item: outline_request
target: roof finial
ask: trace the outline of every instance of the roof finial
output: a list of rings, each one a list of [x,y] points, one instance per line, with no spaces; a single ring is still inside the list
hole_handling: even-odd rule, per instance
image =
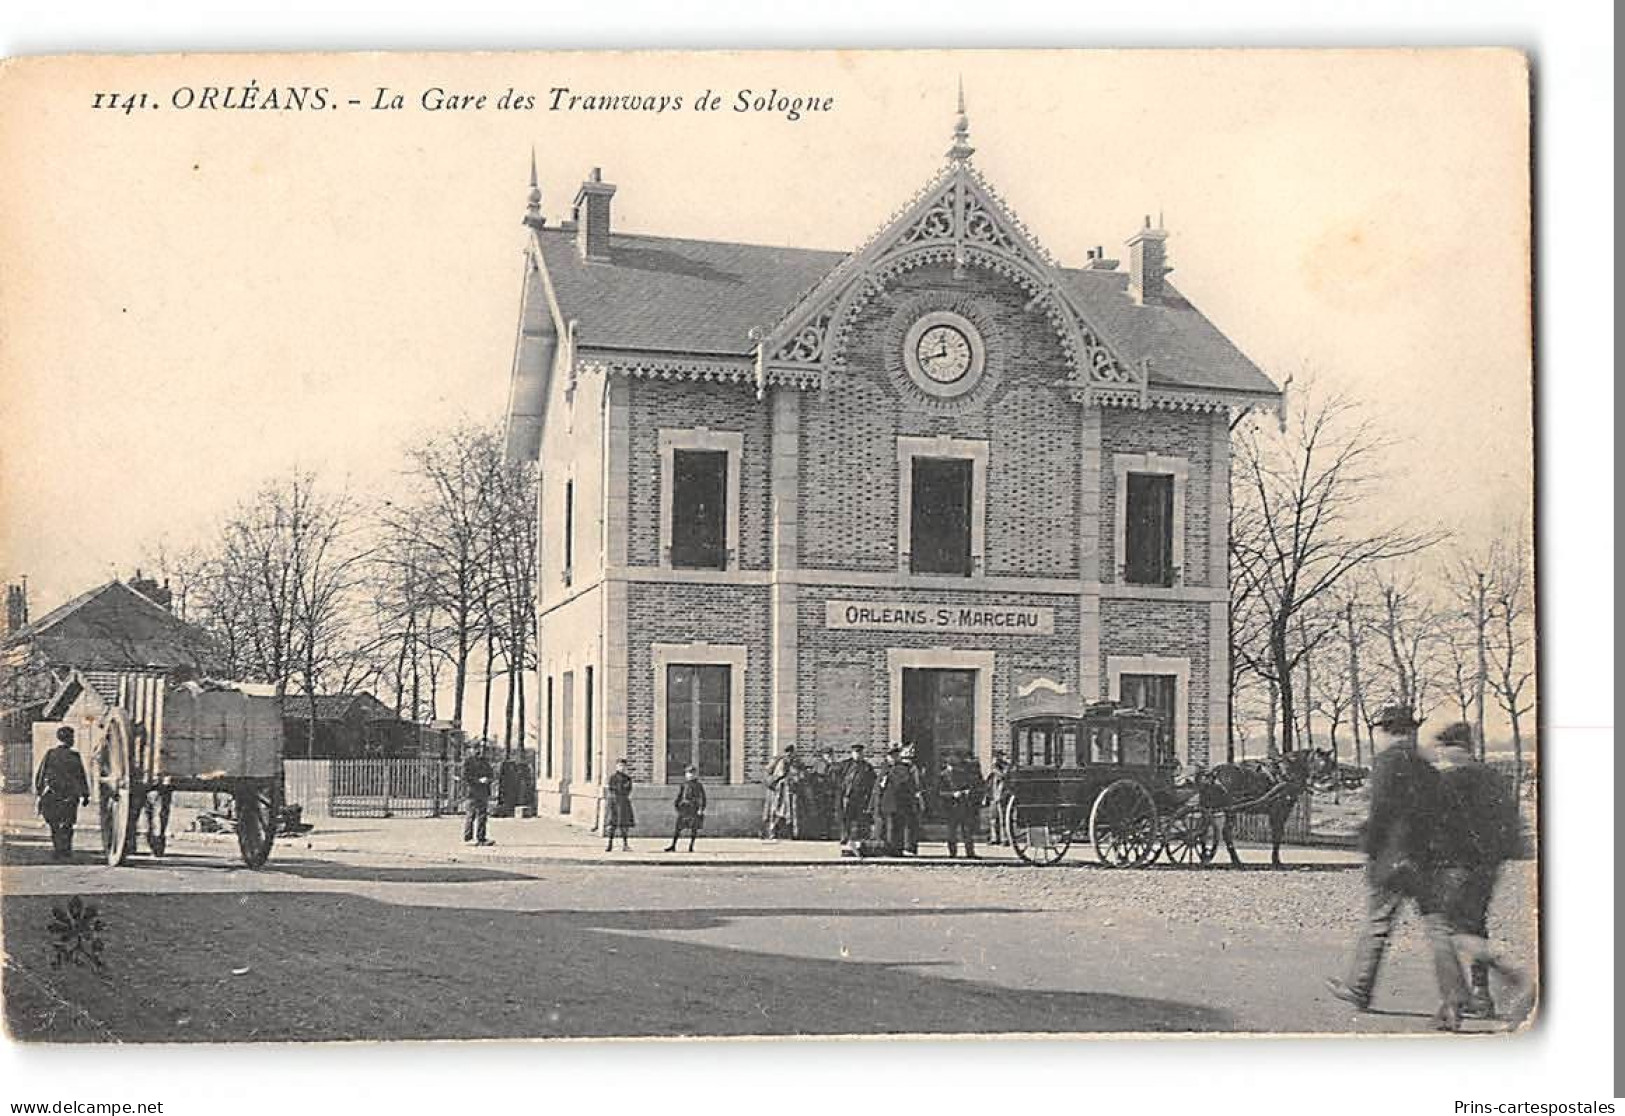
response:
[[[966,161],[975,151],[968,141],[969,131],[968,117],[966,113],[962,75],[958,81],[957,114],[953,132],[953,143],[947,153],[948,157],[955,161]]]
[[[529,186],[526,212],[523,223],[534,228],[542,228],[545,222],[541,209],[542,195],[539,186],[535,148],[532,144],[530,165]]]

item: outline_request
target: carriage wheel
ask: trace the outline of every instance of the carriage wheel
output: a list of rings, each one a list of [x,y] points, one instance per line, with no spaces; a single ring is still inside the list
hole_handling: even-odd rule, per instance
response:
[[[1217,851],[1218,841],[1214,831],[1213,818],[1209,811],[1197,805],[1189,805],[1177,811],[1169,821],[1164,841],[1167,858],[1171,863],[1187,865],[1210,863]]]
[[[1156,806],[1149,792],[1140,784],[1130,779],[1121,779],[1106,787],[1096,799],[1090,814],[1090,837],[1100,862],[1111,867],[1142,867],[1152,862],[1162,850],[1162,843]]]
[[[248,867],[257,869],[267,861],[273,845],[275,833],[275,809],[271,791],[264,789],[245,789],[237,791],[235,798],[236,827],[240,851],[244,862]]]
[[[1022,862],[1037,866],[1050,866],[1058,863],[1066,855],[1072,840],[1072,828],[1050,807],[1021,807],[1012,797],[1007,806],[1007,832],[1013,851]]]
[[[144,791],[137,776],[132,749],[134,738],[130,718],[124,710],[114,707],[103,721],[93,755],[93,764],[97,778],[97,808],[105,862],[113,868],[122,865],[134,849],[138,803]]]

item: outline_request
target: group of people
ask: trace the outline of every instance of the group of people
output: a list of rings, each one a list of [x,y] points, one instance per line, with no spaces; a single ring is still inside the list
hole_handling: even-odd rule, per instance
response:
[[[934,802],[946,824],[949,856],[973,858],[983,808],[993,809],[993,844],[1002,841],[1001,813],[1006,792],[1006,760],[996,755],[993,771],[985,777],[973,755],[950,754],[934,778],[928,778],[917,764],[917,750],[911,745],[893,745],[871,763],[862,744],[853,743],[846,758],[837,761],[829,748],[810,762],[803,761],[791,744],[769,766],[763,824],[763,838],[839,840],[844,856],[883,852],[893,856],[917,856],[922,823]]]
[[[1434,1021],[1441,1030],[1457,1030],[1463,1019],[1495,1017],[1498,1010],[1490,988],[1490,973],[1498,973],[1506,998],[1503,1014],[1515,1020],[1526,1014],[1533,999],[1529,979],[1488,937],[1488,911],[1501,863],[1522,855],[1523,831],[1515,793],[1504,776],[1475,758],[1473,727],[1464,723],[1450,724],[1426,746],[1415,739],[1419,723],[1409,708],[1393,704],[1380,710],[1372,725],[1377,752],[1370,775],[1370,807],[1362,843],[1367,856],[1367,911],[1348,977],[1326,981],[1331,994],[1363,1011],[1369,1009],[1392,928],[1404,903],[1413,902],[1422,915],[1431,946],[1441,1002]]]

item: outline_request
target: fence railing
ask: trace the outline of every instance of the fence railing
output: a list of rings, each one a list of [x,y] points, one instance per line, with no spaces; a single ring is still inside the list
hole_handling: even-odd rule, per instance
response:
[[[302,806],[305,814],[332,817],[430,817],[462,810],[461,764],[455,760],[432,758],[287,759],[284,763],[286,800]],[[514,751],[515,761],[534,754]],[[492,756],[494,765],[504,757]]]

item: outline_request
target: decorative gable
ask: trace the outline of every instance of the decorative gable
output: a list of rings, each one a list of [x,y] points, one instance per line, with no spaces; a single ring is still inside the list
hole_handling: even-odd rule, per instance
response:
[[[771,330],[756,336],[758,391],[771,384],[805,388],[823,386],[829,373],[845,366],[847,340],[858,313],[901,275],[927,265],[949,266],[957,276],[974,267],[1013,281],[1031,297],[1025,309],[1045,314],[1060,342],[1069,368],[1068,383],[1077,402],[1144,404],[1148,370],[1136,369],[1119,357],[1099,329],[1087,320],[1054,260],[970,162],[963,115],[946,165],[864,244],[798,300]]]

